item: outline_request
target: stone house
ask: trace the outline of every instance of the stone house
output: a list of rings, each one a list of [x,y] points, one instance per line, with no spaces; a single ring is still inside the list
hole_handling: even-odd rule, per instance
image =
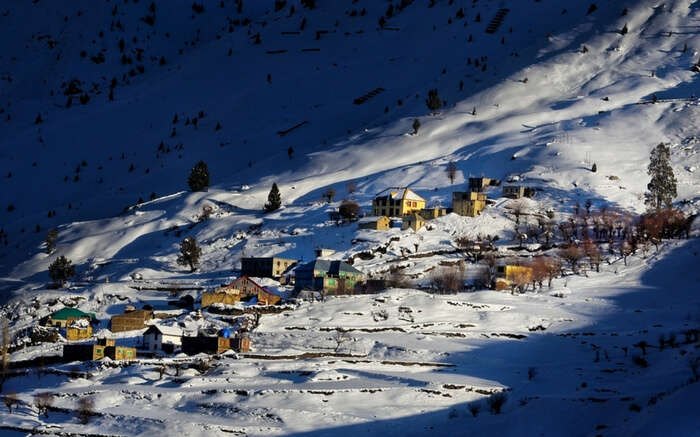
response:
[[[418,230],[425,226],[426,221],[424,217],[417,213],[413,213],[403,218],[402,230],[412,229],[417,232]]]
[[[385,216],[378,217],[366,217],[358,221],[358,229],[381,230],[388,230],[391,226],[391,221],[389,217]]]
[[[114,339],[109,339],[103,338],[98,340],[96,344],[64,344],[63,349],[63,353],[64,361],[92,361],[101,359],[105,357],[115,360],[121,360],[134,359],[136,356],[136,349],[131,347],[117,346]]]
[[[75,308],[66,307],[53,313],[48,317],[46,325],[62,328],[65,328],[74,321],[84,319],[90,322],[96,319],[95,313],[86,313]]]
[[[207,307],[215,303],[219,303],[228,305],[232,305],[240,301],[242,297],[241,291],[230,286],[222,287],[210,292],[202,292],[201,307],[203,308]]]
[[[247,333],[238,333],[231,337],[222,335],[214,336],[209,336],[199,335],[195,337],[182,337],[182,351],[188,355],[195,355],[200,353],[211,354],[221,354],[228,350],[233,350],[237,352],[248,352],[250,349],[250,339]]]
[[[299,260],[281,258],[279,257],[246,257],[241,259],[241,276],[258,277],[265,277],[277,279],[284,275],[284,273],[297,264]]]
[[[470,177],[468,181],[469,192],[482,192],[489,186],[493,184],[491,183],[496,181],[492,179],[485,177]]]
[[[364,280],[364,274],[344,261],[317,259],[316,260],[298,267],[295,272],[296,276],[296,287],[299,289],[307,289],[321,291],[327,294],[352,294],[357,286]]]
[[[408,188],[402,189],[392,189],[386,190],[375,197],[372,203],[372,216],[382,216],[397,217],[406,215],[413,212],[417,212],[426,207],[426,200]]]
[[[183,335],[182,329],[173,326],[151,325],[143,335],[143,343],[146,349],[153,352],[158,351],[163,351],[167,353],[173,353],[177,347],[181,346]]]
[[[432,220],[438,218],[447,214],[447,209],[443,208],[439,208],[435,207],[436,208],[429,208],[423,209],[418,213],[426,220]]]
[[[516,199],[524,197],[526,191],[526,187],[521,185],[504,185],[502,193],[503,197],[508,197]]]
[[[453,205],[453,212],[459,215],[464,216],[475,217],[480,214],[480,212],[484,210],[486,205],[486,194],[478,192],[453,192],[452,207]]]
[[[153,311],[142,309],[140,310],[132,310],[112,317],[110,323],[110,330],[113,332],[121,332],[133,330],[138,330],[146,328],[147,326],[146,322],[153,317]]]

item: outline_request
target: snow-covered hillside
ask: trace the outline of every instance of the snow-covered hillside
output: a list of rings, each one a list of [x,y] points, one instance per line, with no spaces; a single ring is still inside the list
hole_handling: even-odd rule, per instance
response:
[[[515,222],[499,186],[485,191],[493,202],[478,218],[445,215],[418,232],[358,230],[357,224],[338,225],[328,218],[343,199],[354,199],[368,212],[373,196],[388,187],[409,186],[433,205],[451,206],[452,191],[464,190],[469,175],[517,181],[537,191],[527,206],[533,223],[548,210],[565,222],[577,204],[621,214],[643,213],[650,150],[661,142],[669,145],[679,191],[674,205],[690,217],[700,210],[700,85],[692,68],[700,57],[700,3],[692,0],[568,1],[425,0],[386,2],[367,0],[316,0],[313,10],[298,1],[35,1],[9,0],[0,7],[0,300],[16,334],[66,303],[97,313],[103,325],[129,303],[165,305],[169,297],[157,289],[181,288],[193,295],[238,276],[241,256],[272,256],[310,260],[316,247],[327,247],[374,279],[400,268],[416,287],[427,285],[436,270],[464,258],[455,239],[497,236],[496,249],[503,255],[520,256]],[[14,377],[9,384],[27,404],[19,415],[3,415],[1,421],[24,430],[42,423],[86,431],[62,412],[45,421],[31,411],[32,394],[50,389],[64,393],[54,405],[71,411],[75,394],[98,390],[101,415],[88,432],[134,434],[163,429],[187,433],[383,433],[404,425],[416,434],[482,431],[505,426],[505,434],[559,435],[574,428],[581,435],[656,435],[659,428],[684,424],[680,406],[697,400],[697,384],[686,386],[695,345],[650,352],[649,368],[634,367],[632,344],[698,328],[697,240],[665,242],[654,254],[639,253],[627,261],[608,253],[599,273],[558,278],[552,291],[511,296],[485,290],[466,295],[438,296],[398,288],[381,295],[332,299],[264,317],[253,338],[255,356],[238,360],[226,358],[209,371],[159,380],[155,369],[161,362],[147,360],[129,367],[83,366],[92,379],[68,379],[64,374]],[[48,290],[48,265],[61,254],[73,261],[78,273],[68,290]],[[504,388],[510,395],[504,414],[471,416],[466,406]],[[181,240],[194,236],[204,252],[195,273],[176,263]],[[189,192],[186,175],[200,159],[210,167],[212,186],[205,192]],[[273,181],[279,185],[284,207],[265,215],[262,208]],[[13,353],[14,362],[59,350],[35,345]],[[334,358],[334,332],[341,328],[354,337]],[[58,230],[57,251],[46,255],[44,237],[52,227]],[[425,107],[430,89],[436,89],[445,105],[435,112]],[[196,314],[176,313],[179,323],[199,326]],[[528,235],[523,242],[534,254],[540,249],[539,237]],[[503,8],[509,9],[493,33],[485,31]],[[678,422],[667,422],[669,403],[677,407]],[[336,193],[333,203],[321,201],[329,187]],[[453,182],[446,174],[450,162],[458,168]],[[538,370],[534,382],[526,378],[529,366]],[[652,405],[652,396],[674,400]],[[640,414],[629,409],[629,403],[644,407]],[[315,351],[322,356],[296,360]],[[373,317],[383,309],[390,318]]]

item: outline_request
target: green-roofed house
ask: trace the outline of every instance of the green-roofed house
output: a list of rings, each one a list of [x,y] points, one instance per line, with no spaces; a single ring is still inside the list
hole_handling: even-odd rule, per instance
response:
[[[346,262],[320,259],[317,259],[309,263],[299,266],[295,271],[295,283],[298,289],[309,289],[318,291],[322,291],[327,294],[335,295],[344,294],[353,294],[357,285],[364,280],[364,274]]]
[[[97,319],[94,313],[86,313],[77,309],[66,307],[53,313],[49,317],[47,323],[48,326],[52,326],[66,328],[73,320],[86,319],[90,321]]]

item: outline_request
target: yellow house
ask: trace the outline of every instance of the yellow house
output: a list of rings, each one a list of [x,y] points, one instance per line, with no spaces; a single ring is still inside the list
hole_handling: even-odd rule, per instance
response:
[[[424,217],[417,213],[412,213],[404,218],[402,228],[403,230],[410,229],[414,229],[412,230],[417,231],[424,226],[426,221]]]
[[[88,323],[84,326],[77,325],[73,326],[66,327],[66,339],[69,341],[76,341],[91,338],[93,333],[92,327]]]
[[[391,221],[389,217],[385,216],[379,217],[367,217],[359,220],[358,225],[358,229],[383,230],[388,230],[391,225]]]
[[[390,189],[381,193],[373,200],[372,207],[372,216],[385,216],[394,217],[407,215],[424,209],[426,205],[426,200],[408,188],[401,189]]]
[[[453,192],[453,212],[459,215],[473,217],[479,215],[481,211],[485,209],[486,203],[486,194],[477,192]]]
[[[495,279],[495,286],[496,290],[509,289],[512,283],[526,284],[532,281],[533,270],[532,267],[517,265],[506,264],[496,266]]]

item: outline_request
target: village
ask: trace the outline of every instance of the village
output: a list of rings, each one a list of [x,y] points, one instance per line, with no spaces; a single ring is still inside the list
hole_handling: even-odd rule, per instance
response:
[[[304,263],[300,260],[277,257],[242,257],[239,278],[219,287],[203,291],[196,301],[190,294],[170,304],[191,311],[201,320],[224,314],[237,307],[239,315],[233,324],[221,323],[220,319],[191,330],[172,322],[172,308],[156,309],[147,304],[139,308],[130,304],[125,306],[122,313],[113,315],[108,322],[109,328],[97,334],[100,324],[94,313],[84,312],[77,308],[65,307],[52,313],[41,321],[41,326],[53,334],[42,333],[44,337],[58,341],[59,336],[64,338],[63,362],[99,360],[106,357],[112,360],[132,360],[138,357],[154,357],[183,353],[187,355],[208,354],[214,355],[231,351],[244,354],[251,351],[250,333],[257,325],[265,307],[280,306],[299,298],[322,300],[330,296],[362,294],[375,294],[395,285],[391,278],[372,278],[356,268],[348,260],[336,259],[334,250],[318,248],[313,261]],[[343,226],[357,226],[357,230],[386,231],[395,227],[407,232],[423,231],[430,221],[451,213],[468,218],[478,216],[487,207],[488,201],[485,189],[500,186],[499,180],[481,177],[469,179],[468,190],[453,192],[451,208],[426,208],[426,200],[408,187],[384,190],[373,199],[371,209],[360,217],[350,217]],[[500,290],[507,289],[516,281],[519,286],[531,282],[533,268],[520,262],[508,264],[504,261],[492,266],[493,280],[483,286]],[[501,191],[504,198],[516,199],[533,195],[534,191],[520,185],[505,185]],[[463,279],[461,284],[451,285],[450,292],[462,291],[465,285]],[[125,333],[129,334],[128,341],[121,345]]]
[[[112,360],[129,360],[169,356],[221,355],[230,352],[246,355],[256,348],[251,342],[251,334],[266,314],[292,310],[299,300],[323,301],[331,297],[380,293],[391,288],[417,288],[429,293],[451,294],[477,289],[492,289],[497,291],[524,292],[530,284],[533,291],[547,281],[550,289],[554,278],[570,274],[579,274],[586,258],[591,269],[599,270],[603,257],[601,250],[624,259],[638,250],[647,252],[649,244],[657,244],[662,235],[681,232],[689,224],[676,217],[666,217],[664,223],[642,223],[635,227],[629,217],[610,211],[592,213],[590,204],[575,207],[575,214],[558,223],[528,210],[525,200],[534,196],[536,190],[522,185],[502,185],[499,180],[483,177],[470,177],[465,191],[453,191],[451,208],[426,207],[426,200],[409,187],[386,189],[373,198],[370,209],[358,216],[336,218],[336,226],[355,226],[358,232],[374,232],[380,242],[382,233],[394,229],[410,233],[431,233],[431,222],[447,215],[467,221],[479,216],[492,202],[486,193],[498,196],[505,211],[515,223],[514,245],[496,248],[497,237],[488,236],[472,239],[460,235],[455,238],[456,258],[425,275],[423,281],[414,281],[394,267],[382,275],[364,272],[353,265],[360,253],[343,260],[335,250],[317,247],[313,260],[308,262],[279,256],[241,258],[238,278],[222,285],[202,290],[201,294],[186,294],[161,309],[146,303],[139,308],[132,304],[124,305],[122,312],[101,323],[94,314],[69,307],[59,309],[43,319],[40,325],[54,333],[42,336],[57,341],[64,337],[62,360],[66,362],[101,360],[106,357]],[[411,259],[410,249],[401,249],[401,259]],[[522,242],[533,238],[534,250],[526,248]],[[528,224],[527,216],[534,216],[540,225]],[[183,315],[187,319],[196,323],[183,323]],[[472,274],[465,274],[467,265]],[[537,235],[522,236],[527,232]]]

